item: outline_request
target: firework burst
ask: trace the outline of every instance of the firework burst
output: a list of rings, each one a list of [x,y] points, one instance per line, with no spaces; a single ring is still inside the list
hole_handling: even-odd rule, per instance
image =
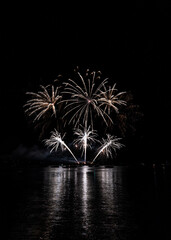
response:
[[[85,129],[83,129],[83,130],[79,128],[75,129],[75,130],[74,134],[77,135],[77,139],[74,140],[74,144],[79,146],[82,150],[82,154],[84,154],[84,163],[86,163],[86,158],[87,148],[90,147],[91,149],[91,143],[93,143],[97,142],[97,138],[96,140],[97,134],[95,130],[90,130],[90,125],[87,130]]]
[[[123,114],[124,108],[119,108],[123,105],[127,105],[127,100],[125,97],[125,92],[118,92],[115,83],[112,87],[108,85],[108,78],[102,78],[102,75],[100,71],[90,71],[87,69],[86,73],[82,76],[77,67],[76,76],[72,79],[70,78],[62,84],[61,83],[60,79],[53,80],[56,87],[53,85],[44,86],[40,85],[41,90],[36,93],[34,92],[27,92],[26,94],[31,96],[24,106],[25,112],[28,116],[32,116],[33,122],[37,122],[34,125],[42,128],[42,134],[44,134],[46,128],[52,129],[49,123],[55,124],[55,129],[52,133],[49,139],[45,139],[45,145],[51,148],[51,151],[57,151],[59,147],[63,150],[67,149],[73,157],[77,163],[79,163],[77,159],[74,155],[71,150],[66,144],[57,129],[61,132],[66,131],[66,127],[70,132],[70,123],[74,128],[74,134],[78,137],[72,142],[82,150],[82,157],[84,154],[84,164],[87,160],[87,149],[92,147],[98,140],[96,139],[97,133],[93,129],[96,123],[96,129],[104,123],[106,124],[106,130],[117,125],[117,122],[111,121],[119,119],[123,116],[126,118],[128,116]],[[99,155],[103,153],[107,157],[111,157],[114,150],[119,149],[123,146],[119,141],[120,139],[108,134],[106,139],[102,138],[101,145],[98,150],[97,154],[94,158],[92,162],[93,163]],[[56,116],[51,121],[50,120],[52,116]],[[58,92],[62,87],[63,91]],[[100,123],[97,119],[103,120]],[[123,120],[123,126],[125,124],[125,120]]]
[[[101,80],[101,73],[100,71],[96,72],[95,71],[91,72],[90,73],[88,69],[84,78],[77,70],[77,74],[79,78],[79,84],[75,83],[77,82],[71,79],[68,79],[68,82],[65,82],[65,88],[64,93],[69,95],[70,98],[63,100],[67,103],[65,108],[67,113],[63,116],[65,117],[71,113],[72,113],[72,115],[69,121],[69,125],[72,121],[75,126],[76,127],[82,122],[86,129],[87,128],[89,121],[92,128],[93,126],[93,115],[94,113],[102,117],[107,126],[107,123],[106,118],[110,118],[108,114],[100,107],[99,103],[99,99],[100,89],[106,84],[108,79],[106,78],[103,80],[98,84],[97,85],[97,80]]]
[[[105,113],[107,110],[108,116],[110,113],[111,109],[114,109],[116,113],[120,113],[119,112],[118,106],[122,105],[126,105],[126,101],[120,99],[121,96],[127,92],[123,92],[115,93],[119,90],[116,89],[116,83],[112,86],[114,87],[109,86],[107,90],[107,87],[105,85],[103,86],[104,90],[100,90],[100,94],[99,99],[100,104],[99,106],[104,108]]]
[[[97,155],[96,155],[91,163],[92,164],[93,164],[97,157],[102,153],[108,158],[108,157],[112,157],[112,151],[113,149],[116,153],[116,149],[119,149],[124,146],[124,145],[119,142],[122,139],[120,138],[119,138],[112,136],[109,134],[107,134],[107,139],[102,138],[102,143],[98,150],[98,151]]]
[[[59,89],[60,88],[56,87],[56,90],[52,84],[51,89],[51,95],[48,91],[48,87],[50,86],[43,87],[45,86],[40,85],[41,91],[37,92],[39,93],[29,92],[25,93],[32,96],[32,99],[28,100],[29,101],[23,106],[28,108],[24,111],[30,116],[34,114],[36,115],[33,121],[33,122],[40,119],[46,112],[50,110],[52,111],[52,115],[54,114],[56,117],[56,109],[55,104],[56,106],[57,102],[63,97],[59,95]]]
[[[45,141],[45,144],[46,146],[51,148],[50,152],[55,151],[57,151],[60,146],[61,148],[61,149],[63,152],[66,148],[69,151],[77,163],[79,163],[77,159],[74,154],[73,154],[71,150],[62,139],[63,139],[64,135],[62,138],[61,135],[55,128],[54,131],[52,131],[50,138],[50,139],[43,140]]]

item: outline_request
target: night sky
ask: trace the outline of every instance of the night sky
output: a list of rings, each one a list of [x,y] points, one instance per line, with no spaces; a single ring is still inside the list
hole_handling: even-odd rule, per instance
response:
[[[3,16],[1,32],[1,57],[2,63],[0,96],[1,100],[0,104],[1,108],[1,134],[2,144],[1,153],[6,153],[11,151],[17,147],[20,143],[33,142],[31,128],[28,124],[24,115],[23,106],[26,100],[25,92],[35,90],[41,84],[51,83],[58,75],[72,72],[77,65],[84,69],[89,68],[102,71],[105,76],[109,77],[120,86],[120,90],[128,91],[129,90],[133,93],[135,103],[139,104],[144,114],[144,117],[140,127],[138,135],[135,140],[137,149],[146,157],[149,150],[152,157],[158,156],[168,161],[169,146],[169,135],[171,115],[170,113],[171,103],[170,87],[169,83],[171,78],[170,64],[171,48],[171,12],[167,9],[156,8],[152,10],[148,10],[140,5],[134,11],[118,10],[114,10],[109,7],[101,11],[90,9],[85,12],[81,11],[70,11],[64,8],[58,8],[53,13],[49,11],[7,11]]]

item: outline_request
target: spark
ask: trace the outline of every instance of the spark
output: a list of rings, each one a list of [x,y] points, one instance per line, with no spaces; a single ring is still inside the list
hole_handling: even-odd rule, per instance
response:
[[[93,114],[95,113],[99,116],[101,116],[106,124],[107,125],[106,117],[107,118],[108,118],[112,121],[109,116],[100,106],[99,103],[100,89],[107,83],[108,79],[109,78],[106,78],[98,84],[96,84],[96,81],[101,79],[101,73],[100,71],[96,72],[95,71],[91,72],[90,73],[88,68],[87,70],[85,78],[81,75],[79,71],[77,71],[78,76],[80,81],[78,85],[75,80],[69,79],[68,78],[68,82],[65,82],[65,89],[63,93],[70,95],[68,96],[70,97],[63,101],[67,103],[65,108],[66,112],[64,116],[65,117],[70,113],[72,113],[72,116],[69,121],[69,125],[72,121],[74,123],[76,128],[79,124],[81,120],[83,124],[87,129],[88,123],[90,120],[90,124],[93,128]]]
[[[104,86],[104,91],[100,91],[100,96],[99,101],[100,103],[100,107],[104,106],[104,110],[105,112],[107,109],[107,113],[110,114],[111,107],[112,108],[114,109],[116,113],[120,113],[119,112],[118,106],[121,105],[126,105],[126,101],[120,99],[120,96],[126,93],[127,92],[120,92],[116,94],[114,93],[117,91],[116,87],[116,83],[112,86],[114,87],[109,86],[108,88],[108,90],[104,84],[103,88]]]
[[[78,147],[79,146],[82,151],[82,155],[84,152],[84,162],[86,165],[86,160],[87,148],[90,147],[91,149],[91,143],[95,143],[97,141],[96,136],[97,138],[97,134],[95,130],[90,130],[90,125],[87,130],[85,129],[83,129],[83,130],[79,128],[75,129],[75,130],[74,134],[77,135],[77,139],[74,140],[74,144]]]
[[[55,151],[57,151],[60,146],[61,148],[61,149],[63,152],[66,148],[69,151],[77,163],[79,164],[79,163],[77,159],[74,154],[73,154],[71,150],[62,139],[65,136],[61,137],[61,135],[55,128],[54,131],[52,131],[50,138],[50,139],[43,140],[45,141],[45,145],[48,147],[52,147],[51,148],[50,152]]]
[[[47,86],[45,87],[41,85],[40,86],[42,90],[37,93],[32,92],[28,92],[25,94],[28,94],[32,96],[33,98],[27,101],[27,103],[23,106],[25,107],[29,107],[24,111],[30,116],[34,114],[36,114],[36,116],[33,121],[33,122],[40,119],[45,113],[51,109],[54,115],[56,116],[56,108],[55,106],[58,101],[63,97],[59,95],[57,86],[56,88],[56,90],[52,84],[51,92],[51,96],[49,93],[47,88],[49,87]]]
[[[92,165],[96,159],[101,153],[105,154],[107,158],[110,157],[112,157],[112,151],[113,149],[116,153],[116,149],[119,149],[124,146],[124,145],[119,142],[120,139],[121,141],[121,138],[119,138],[112,136],[109,134],[107,134],[107,139],[102,138],[102,143],[98,150],[98,151],[97,155],[96,155],[91,163]]]

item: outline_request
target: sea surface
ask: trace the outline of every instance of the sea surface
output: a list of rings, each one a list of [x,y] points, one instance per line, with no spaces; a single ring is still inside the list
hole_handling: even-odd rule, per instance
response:
[[[134,166],[107,166],[91,167],[87,166],[73,167],[61,167],[50,166],[48,167],[30,167],[26,169],[0,169],[0,188],[1,192],[0,199],[0,203],[1,235],[3,240],[40,240],[71,239],[102,240],[135,240],[170,239],[171,229],[171,169],[167,166],[154,167]]]

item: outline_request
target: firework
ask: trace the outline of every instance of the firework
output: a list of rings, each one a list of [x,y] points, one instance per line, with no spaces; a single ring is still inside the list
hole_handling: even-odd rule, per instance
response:
[[[124,145],[119,142],[120,139],[121,141],[121,138],[119,138],[112,136],[109,134],[107,134],[107,139],[102,138],[102,145],[99,147],[97,155],[96,155],[91,163],[92,165],[96,159],[101,153],[105,154],[107,158],[110,157],[112,157],[112,151],[113,149],[116,153],[116,149],[119,149],[124,146]]]
[[[90,125],[87,130],[85,129],[83,129],[83,130],[79,128],[75,129],[75,130],[74,134],[77,135],[77,139],[75,141],[74,139],[74,144],[79,146],[82,151],[82,155],[84,152],[84,162],[86,165],[86,158],[87,148],[90,147],[91,149],[91,143],[95,143],[97,141],[96,136],[97,138],[97,134],[95,130],[90,130]]]
[[[93,128],[93,114],[95,113],[99,116],[101,116],[106,124],[107,124],[106,118],[110,118],[108,114],[99,106],[99,99],[100,89],[106,84],[108,79],[106,78],[98,84],[97,85],[97,80],[101,80],[101,72],[89,72],[89,70],[87,70],[86,75],[85,77],[82,76],[78,70],[77,72],[80,81],[78,85],[75,80],[69,79],[68,78],[68,82],[65,82],[65,88],[64,93],[69,95],[70,98],[63,100],[67,103],[65,108],[66,112],[64,116],[65,117],[70,113],[72,113],[72,116],[69,121],[69,125],[72,121],[74,123],[76,128],[80,123],[81,122],[87,129],[88,123],[90,120],[90,124]]]
[[[100,96],[98,101],[100,102],[100,107],[104,107],[104,111],[106,112],[106,110],[108,114],[110,114],[111,108],[115,110],[116,113],[120,113],[119,112],[118,106],[121,105],[126,105],[126,101],[119,99],[121,98],[119,97],[127,92],[120,92],[116,94],[115,94],[117,91],[116,86],[116,82],[113,86],[114,87],[109,86],[108,88],[108,90],[104,84],[103,88],[104,86],[104,91],[100,90]]]
[[[42,126],[42,131],[44,134],[44,130],[50,121],[50,114],[55,116],[56,127],[61,133],[66,125],[72,123],[74,128],[74,134],[78,137],[74,140],[74,144],[78,146],[82,151],[82,157],[84,154],[84,163],[86,163],[87,157],[87,149],[93,145],[97,140],[97,133],[93,129],[96,121],[98,117],[105,123],[107,127],[111,127],[113,123],[111,115],[113,109],[116,114],[112,115],[117,119],[115,115],[119,115],[121,110],[125,108],[118,109],[122,105],[127,105],[125,99],[121,96],[126,92],[118,92],[115,83],[112,87],[108,85],[108,78],[102,78],[101,72],[91,71],[87,70],[83,76],[77,68],[76,73],[76,77],[65,82],[61,86],[61,81],[58,79],[54,80],[56,88],[52,85],[44,86],[40,85],[41,90],[36,93],[32,92],[25,93],[31,96],[24,106],[25,111],[28,115],[33,117],[33,122]],[[102,139],[101,145],[96,156],[95,157],[92,162],[93,163],[100,154],[104,153],[107,157],[112,156],[112,151],[121,148],[123,145],[119,143],[120,138],[114,137],[108,134],[106,139]],[[49,139],[45,140],[46,145],[51,148],[51,151],[57,151],[59,147],[63,150],[67,149],[74,158],[77,163],[79,163],[77,159],[74,155],[71,150],[62,139],[60,133],[55,129],[52,133]],[[63,88],[64,90],[59,93],[59,89]]]
[[[51,87],[51,96],[48,91],[48,86],[46,87],[40,85],[41,89],[38,93],[30,92],[25,93],[28,94],[32,96],[33,98],[27,101],[27,103],[23,106],[28,108],[24,111],[30,116],[34,114],[36,115],[36,116],[33,121],[39,120],[46,112],[50,110],[52,111],[52,115],[54,114],[56,117],[56,108],[55,106],[57,102],[61,99],[61,97],[58,92],[58,87],[55,89],[53,85]]]
[[[57,151],[60,146],[62,150],[62,151],[66,149],[69,151],[77,163],[79,163],[77,159],[70,149],[62,139],[64,136],[62,138],[59,132],[55,129],[54,128],[54,132],[53,130],[50,137],[50,139],[46,139],[45,142],[45,144],[46,146],[51,148],[50,152],[55,151]]]

